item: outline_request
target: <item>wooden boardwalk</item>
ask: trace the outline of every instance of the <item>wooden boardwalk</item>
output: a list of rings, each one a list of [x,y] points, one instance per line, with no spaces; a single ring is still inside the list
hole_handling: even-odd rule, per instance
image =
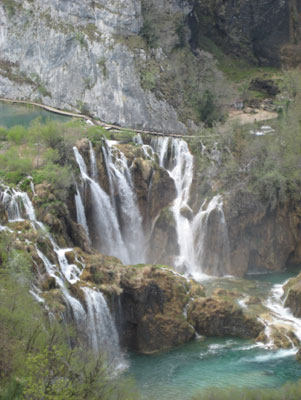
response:
[[[99,120],[96,120],[86,115],[67,111],[58,109],[53,107],[38,103],[34,102],[19,100],[8,99],[4,98],[0,98],[0,101],[8,103],[13,103],[29,105],[37,107],[56,114],[77,118],[83,119],[87,121],[92,121],[94,125],[100,126],[107,130],[115,130],[119,131],[128,130],[138,133],[143,134],[157,136],[167,136],[177,138],[195,138],[199,136],[189,136],[185,135],[159,132],[139,129],[129,128],[123,127],[116,125],[106,123]]]

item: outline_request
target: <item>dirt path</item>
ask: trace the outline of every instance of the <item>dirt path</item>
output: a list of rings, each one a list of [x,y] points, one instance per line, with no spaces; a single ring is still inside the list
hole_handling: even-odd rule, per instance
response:
[[[260,121],[268,120],[277,118],[278,116],[277,112],[272,112],[259,109],[254,109],[255,113],[246,113],[242,111],[234,111],[230,112],[228,120],[226,124],[235,121],[243,125],[244,124],[254,123]]]
[[[108,130],[119,130],[117,131],[125,130],[129,130],[137,133],[141,133],[150,135],[161,136],[167,136],[174,137],[178,138],[187,137],[186,135],[176,134],[171,134],[159,132],[143,130],[128,128],[106,123],[99,120],[94,120],[94,119],[83,114],[75,113],[67,111],[60,110],[53,107],[38,103],[20,100],[15,100],[3,98],[0,98],[0,101],[8,103],[13,103],[29,105],[37,107],[53,113],[71,117],[83,119],[87,121],[92,121],[94,125],[100,126]],[[193,136],[188,136],[191,137]]]

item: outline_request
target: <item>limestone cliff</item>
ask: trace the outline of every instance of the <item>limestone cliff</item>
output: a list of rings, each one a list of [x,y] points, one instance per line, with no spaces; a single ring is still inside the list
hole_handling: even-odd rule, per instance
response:
[[[127,38],[136,38],[143,25],[143,20],[140,1],[133,0],[115,1],[77,1],[23,1],[16,0],[1,2],[0,7],[0,71],[0,97],[37,100],[41,99],[44,103],[64,109],[80,110],[88,114],[110,122],[136,127],[151,127],[156,130],[185,132],[184,124],[180,123],[174,109],[163,100],[158,100],[150,91],[146,91],[141,87],[139,74],[136,69],[134,54],[125,43]],[[140,48],[141,59],[145,58],[145,52]]]
[[[224,118],[224,106],[231,103],[229,85],[218,69],[210,47],[205,45],[209,39],[214,41],[224,52],[262,64],[278,65],[287,60],[291,64],[298,64],[298,46],[300,26],[300,13],[296,3],[292,0],[289,7],[284,1],[259,0],[255,2],[247,0],[232,3],[220,1],[186,1],[172,0],[161,2],[157,0],[89,1],[70,0],[62,2],[55,0],[45,2],[41,0],[4,0],[0,5],[0,97],[4,97],[39,101],[58,108],[79,111],[105,121],[127,126],[182,133],[203,122],[207,123]]]

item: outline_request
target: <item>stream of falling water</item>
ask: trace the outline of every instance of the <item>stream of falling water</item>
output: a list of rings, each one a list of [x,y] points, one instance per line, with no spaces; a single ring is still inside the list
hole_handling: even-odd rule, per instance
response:
[[[106,355],[109,362],[113,364],[115,368],[121,368],[125,366],[124,360],[120,348],[118,335],[112,318],[104,297],[102,293],[89,287],[80,287],[84,293],[87,307],[87,313],[79,300],[72,296],[67,288],[66,281],[70,284],[75,284],[80,278],[80,276],[85,267],[76,257],[76,261],[82,267],[68,262],[66,254],[74,250],[69,248],[61,249],[47,230],[43,223],[36,219],[34,207],[27,193],[19,191],[6,187],[0,194],[0,200],[6,209],[8,216],[8,222],[24,221],[25,218],[31,221],[34,229],[40,229],[45,237],[48,238],[57,257],[59,268],[55,263],[51,263],[44,253],[36,246],[37,253],[43,264],[48,275],[54,278],[57,285],[60,289],[67,306],[73,317],[79,332],[83,332],[88,337],[88,341],[94,351],[98,351],[102,350]],[[36,290],[33,285],[31,292],[38,301],[42,302],[43,300],[40,296],[40,292]],[[101,323],[101,327],[97,326]]]
[[[166,170],[174,181],[177,193],[177,196],[171,208],[175,220],[179,247],[180,251],[175,260],[175,267],[181,272],[188,273],[198,280],[204,278],[205,274],[217,276],[225,275],[228,273],[229,259],[229,246],[227,225],[224,217],[222,197],[219,195],[214,196],[209,202],[204,201],[198,213],[192,218],[193,212],[189,205],[191,187],[193,178],[193,157],[189,150],[187,143],[183,140],[179,139],[171,139],[167,137],[152,139],[151,144],[154,151],[158,154],[160,166]],[[209,241],[215,240],[214,247]],[[212,219],[215,224],[210,224]],[[187,217],[187,212],[191,217]]]
[[[271,290],[270,294],[264,304],[271,312],[272,318],[271,320],[265,320],[266,329],[266,333],[267,337],[270,337],[270,331],[273,325],[280,325],[285,328],[288,332],[292,330],[301,343],[301,319],[294,317],[290,309],[285,307],[284,289],[282,288],[287,284],[288,280],[282,284],[275,284]],[[298,350],[292,342],[290,338],[287,336],[288,340],[290,341],[293,348],[293,351],[297,352]],[[273,346],[273,339],[270,339],[268,345]]]
[[[193,218],[193,212],[189,204],[193,175],[193,157],[189,150],[187,143],[183,140],[161,137],[152,139],[150,145],[144,145],[141,136],[137,136],[133,141],[142,148],[145,157],[153,161],[157,157],[160,167],[165,169],[174,181],[177,195],[171,207],[176,226],[179,254],[174,256],[174,267],[180,272],[191,275],[196,279],[202,279],[206,274],[222,276],[228,274],[229,256],[229,248],[227,227],[223,212],[223,204],[221,195],[214,196],[210,201],[204,201],[198,213]],[[85,207],[78,189],[76,196],[77,220],[84,228],[87,233],[94,231],[93,245],[100,251],[108,255],[116,256],[125,264],[146,263],[147,243],[136,193],[127,159],[118,146],[118,142],[110,141],[105,141],[102,147],[103,160],[109,186],[108,195],[101,187],[98,181],[98,173],[96,157],[91,142],[89,144],[90,174],[84,159],[78,149],[74,147],[74,154],[81,173],[82,180],[91,193],[93,216],[89,227],[85,215]],[[146,225],[154,226],[154,221],[149,221]],[[208,243],[213,240],[216,244]]]
[[[94,241],[94,245],[103,253],[117,257],[125,264],[145,263],[145,250],[146,246],[142,220],[134,187],[129,166],[123,153],[110,142],[106,141],[102,148],[103,156],[108,178],[110,196],[102,189],[97,181],[98,174],[96,160],[93,148],[90,142],[90,162],[91,176],[89,176],[86,164],[82,156],[76,147],[74,147],[74,154],[79,167],[83,181],[88,185],[91,192],[93,211],[94,230],[97,234],[98,241]]]

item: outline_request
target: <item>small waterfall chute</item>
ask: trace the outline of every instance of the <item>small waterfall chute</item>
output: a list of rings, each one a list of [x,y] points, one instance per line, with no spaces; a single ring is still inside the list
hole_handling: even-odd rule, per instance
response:
[[[230,261],[229,253],[230,255],[228,232],[223,211],[223,201],[221,196],[218,195],[213,197],[206,207],[206,202],[203,203],[198,213],[193,219],[192,226],[194,239],[195,257],[195,268],[203,273],[209,273],[210,275],[219,276],[226,275],[229,269]]]
[[[84,229],[86,234],[89,241],[90,243],[90,237],[89,230],[86,218],[84,205],[82,199],[78,186],[77,184],[76,186],[75,201],[76,209],[77,221]]]
[[[269,340],[267,346],[273,347],[274,341],[272,335],[273,326],[280,326],[288,332],[293,332],[301,343],[301,319],[294,316],[289,308],[286,308],[284,305],[285,300],[283,299],[284,295],[284,286],[289,282],[287,281],[282,284],[275,284],[271,290],[270,294],[266,301],[264,302],[264,306],[270,310],[272,318],[270,319],[266,319],[263,321],[266,327],[265,332],[266,335]],[[287,334],[287,338],[296,352],[298,350],[288,335]]]
[[[91,177],[93,180],[97,182],[98,178],[98,171],[95,154],[93,147],[91,142],[89,140],[90,156],[90,161]]]
[[[95,353],[101,350],[106,351],[113,359],[121,353],[120,348],[118,334],[115,325],[103,294],[100,292],[84,286],[82,289],[85,295],[85,299],[87,306],[87,314],[88,326],[90,330],[89,339],[90,337],[90,347],[94,349]]]

